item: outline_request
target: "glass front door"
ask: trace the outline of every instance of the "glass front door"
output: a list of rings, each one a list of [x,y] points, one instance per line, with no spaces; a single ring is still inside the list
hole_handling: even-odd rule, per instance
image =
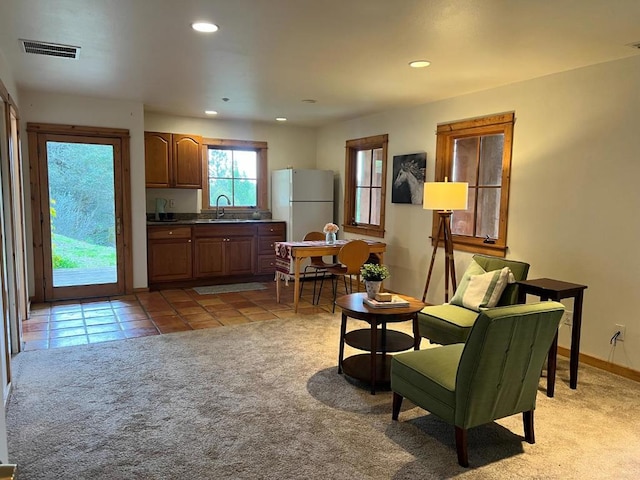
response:
[[[48,201],[48,223],[43,225],[43,240],[47,242],[44,271],[46,299],[79,298],[119,294],[122,290],[120,217],[118,213],[120,145],[118,139],[99,139],[52,135],[45,138],[47,192],[41,191],[41,198]]]

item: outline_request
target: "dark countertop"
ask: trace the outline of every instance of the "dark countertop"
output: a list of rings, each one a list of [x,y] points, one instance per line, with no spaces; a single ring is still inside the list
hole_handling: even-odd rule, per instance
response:
[[[227,219],[181,219],[170,221],[147,221],[147,226],[160,226],[183,225],[201,225],[230,224],[262,223],[281,222],[283,220],[263,219],[236,219],[231,218]]]

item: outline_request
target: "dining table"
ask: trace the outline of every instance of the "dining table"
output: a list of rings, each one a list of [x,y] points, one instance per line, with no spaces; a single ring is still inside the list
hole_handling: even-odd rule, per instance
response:
[[[312,257],[333,256],[337,256],[342,246],[349,242],[349,239],[335,240],[335,243],[328,243],[324,240],[320,241],[275,242],[276,270],[275,274],[276,288],[276,301],[280,304],[281,288],[281,284],[283,280],[286,284],[293,278],[294,282],[294,312],[298,311],[300,292],[301,265],[305,259]],[[362,239],[369,245],[370,253],[376,256],[380,264],[382,264],[387,245],[383,242]]]

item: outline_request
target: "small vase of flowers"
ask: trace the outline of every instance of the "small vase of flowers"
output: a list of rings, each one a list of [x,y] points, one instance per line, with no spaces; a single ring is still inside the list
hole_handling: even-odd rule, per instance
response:
[[[324,226],[323,231],[326,236],[326,244],[331,244],[329,245],[335,244],[336,240],[336,235],[339,229],[337,225],[333,223],[328,223]]]
[[[380,292],[382,281],[390,276],[388,268],[384,265],[366,263],[360,268],[360,273],[364,281],[368,298],[374,298]]]

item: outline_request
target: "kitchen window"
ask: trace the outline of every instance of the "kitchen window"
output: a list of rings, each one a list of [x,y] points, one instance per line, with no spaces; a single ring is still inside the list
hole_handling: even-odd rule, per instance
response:
[[[384,237],[384,222],[386,190],[386,178],[388,134],[350,140],[346,141],[346,161],[344,210],[345,216],[343,228],[347,232],[378,237]]]
[[[221,195],[226,195],[231,202],[228,207],[223,198],[220,204],[226,208],[238,211],[255,207],[260,210],[268,210],[267,191],[267,142],[259,142],[216,139],[204,139],[205,151],[205,176],[206,180],[203,191],[202,200],[203,210],[216,208],[216,199]]]
[[[506,241],[508,218],[509,188],[513,131],[515,116],[513,112],[441,124],[437,128],[436,165],[435,181],[444,181],[445,176],[455,182],[468,182],[469,186],[467,211],[454,211],[451,222],[451,228],[454,248],[465,251],[487,254],[504,257],[507,249]],[[432,231],[433,243],[438,232],[438,215],[434,211]]]

